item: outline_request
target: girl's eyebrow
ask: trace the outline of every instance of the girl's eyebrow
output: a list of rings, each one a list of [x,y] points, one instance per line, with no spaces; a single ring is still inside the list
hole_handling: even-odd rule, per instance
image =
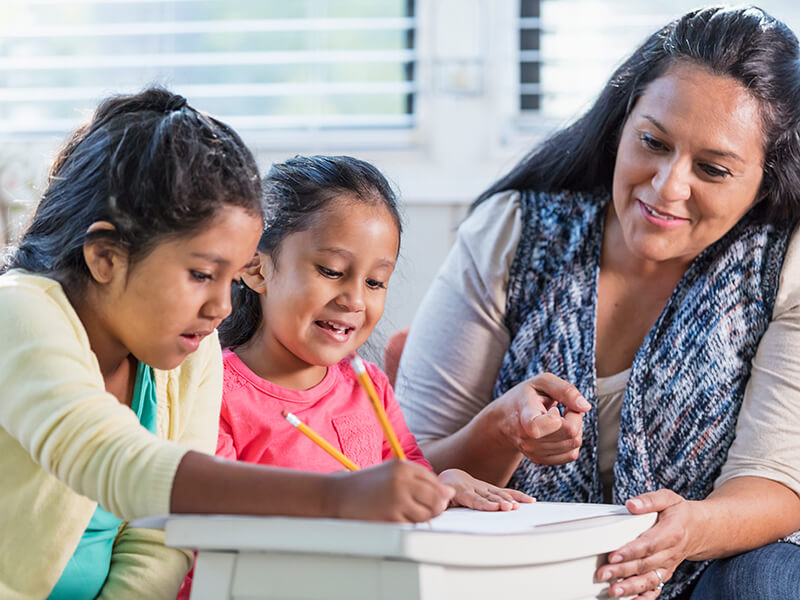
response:
[[[318,252],[323,252],[335,254],[338,254],[342,256],[347,259],[351,259],[354,257],[353,253],[343,248],[331,247],[324,247],[322,248],[318,248]],[[395,267],[395,262],[391,260],[383,258],[378,262],[377,267]]]
[[[196,258],[200,258],[207,261],[222,265],[226,265],[230,262],[226,259],[217,255],[206,253],[198,252],[194,252],[190,255]]]

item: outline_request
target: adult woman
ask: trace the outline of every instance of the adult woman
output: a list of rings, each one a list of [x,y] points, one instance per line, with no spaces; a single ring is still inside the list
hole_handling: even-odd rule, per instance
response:
[[[794,448],[800,426],[800,394],[790,377],[799,374],[796,337],[800,240],[791,234],[800,214],[800,75],[797,38],[781,23],[757,9],[708,8],[685,15],[650,37],[615,73],[593,107],[574,124],[554,135],[478,199],[412,328],[401,363],[397,391],[410,426],[437,470],[457,466],[498,485],[507,482],[544,500],[625,502],[632,512],[659,511],[658,523],[635,541],[613,552],[596,576],[603,581],[621,579],[610,587],[611,596],[674,597],[686,594],[710,560],[762,547],[800,528],[800,460]],[[725,597],[729,574],[764,557],[760,550],[737,557],[734,566],[718,561],[703,575],[696,594]],[[770,565],[800,560],[797,545],[768,545]],[[800,584],[796,578],[764,592],[765,597],[797,597]],[[757,586],[769,578],[744,576],[733,584]],[[553,408],[556,401],[566,406],[563,416]]]

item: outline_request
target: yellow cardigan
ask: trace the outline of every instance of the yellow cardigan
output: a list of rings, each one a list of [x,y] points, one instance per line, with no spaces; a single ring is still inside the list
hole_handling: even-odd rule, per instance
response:
[[[154,371],[158,398],[157,438],[142,428],[133,412],[105,390],[103,379],[84,327],[57,281],[17,270],[0,276],[0,598],[7,600],[45,598],[56,583],[99,502],[106,509],[125,520],[168,513],[172,482],[180,460],[190,448],[213,454],[216,445],[222,381],[221,352],[216,334],[201,342],[200,348],[173,371]],[[191,562],[191,554],[164,546],[162,531],[130,527],[124,522],[115,541],[109,575],[100,598],[174,598]]]

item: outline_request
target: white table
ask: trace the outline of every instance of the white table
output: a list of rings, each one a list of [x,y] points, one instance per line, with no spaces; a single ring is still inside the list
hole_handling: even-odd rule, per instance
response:
[[[523,506],[527,514],[474,513],[477,528],[463,527],[463,518],[456,526],[440,518],[432,522],[433,530],[420,526],[342,520],[208,516],[183,516],[170,518],[166,524],[166,543],[198,550],[191,600],[229,599],[244,600],[416,600],[486,600],[505,597],[521,599],[576,600],[606,597],[607,584],[593,582],[593,572],[606,561],[607,553],[628,542],[652,525],[657,515],[611,514],[545,525],[533,525],[526,521],[549,507],[557,510],[566,505],[539,503],[539,508]],[[593,512],[603,505],[569,505]],[[447,511],[444,516],[464,517]]]

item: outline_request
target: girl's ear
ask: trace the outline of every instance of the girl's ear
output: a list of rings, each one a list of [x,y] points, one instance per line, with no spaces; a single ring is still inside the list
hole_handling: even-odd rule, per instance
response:
[[[114,225],[106,221],[96,221],[86,231],[87,238],[83,246],[83,256],[92,277],[98,283],[103,284],[108,283],[119,273],[124,271],[127,266],[127,254],[113,238],[116,231]]]
[[[266,281],[264,273],[264,262],[268,260],[268,256],[257,251],[251,260],[242,272],[241,277],[242,280],[248,288],[257,293],[262,294],[266,292]]]

